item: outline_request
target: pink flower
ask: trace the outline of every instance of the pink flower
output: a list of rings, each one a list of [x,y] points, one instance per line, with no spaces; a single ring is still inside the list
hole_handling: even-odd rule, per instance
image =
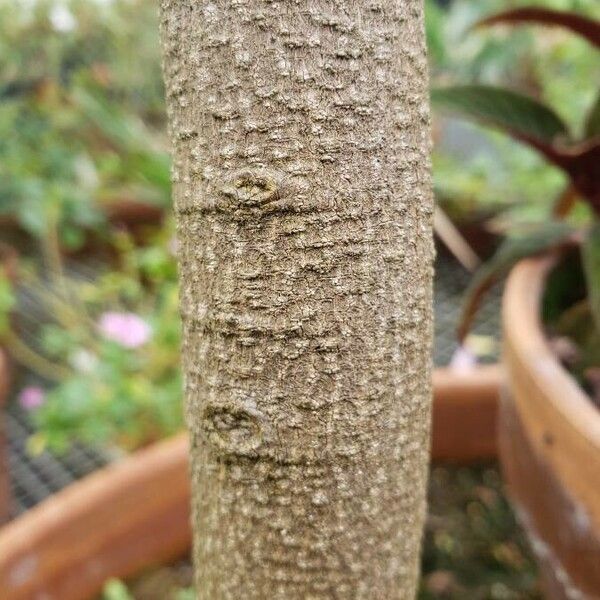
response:
[[[28,411],[35,410],[44,404],[45,400],[45,392],[41,387],[35,386],[28,386],[21,391],[18,397],[18,401],[22,408]]]
[[[114,341],[126,348],[136,348],[144,344],[150,339],[152,331],[150,326],[147,322],[137,315],[133,313],[107,312],[101,316],[98,326],[99,331],[106,339]]]

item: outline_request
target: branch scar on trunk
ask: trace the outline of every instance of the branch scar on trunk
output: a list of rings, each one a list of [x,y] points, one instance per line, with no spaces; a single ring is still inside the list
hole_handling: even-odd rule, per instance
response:
[[[284,185],[283,175],[273,170],[258,167],[238,170],[220,188],[220,196],[217,201],[216,208],[222,212],[230,213],[237,217],[244,218],[260,217],[268,213],[279,212],[288,208],[289,204],[286,200],[290,192],[289,186]]]
[[[269,427],[266,416],[250,404],[241,406],[236,404],[216,405],[209,404],[205,407],[202,421],[205,434],[209,443],[221,454],[225,457],[230,456],[236,456],[257,457],[259,449],[268,438]]]

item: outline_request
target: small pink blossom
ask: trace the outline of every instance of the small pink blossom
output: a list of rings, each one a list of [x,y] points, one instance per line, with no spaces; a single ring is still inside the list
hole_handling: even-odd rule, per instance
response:
[[[35,410],[44,404],[45,400],[45,392],[41,387],[35,386],[28,386],[21,391],[18,397],[18,401],[22,408],[28,411]]]
[[[477,358],[470,350],[463,346],[461,346],[456,349],[451,358],[449,365],[450,368],[457,371],[467,371],[473,369],[477,364]]]
[[[100,333],[107,339],[116,342],[122,346],[131,349],[136,348],[144,344],[150,339],[152,331],[150,325],[143,319],[134,313],[106,312],[101,317],[98,326]]]

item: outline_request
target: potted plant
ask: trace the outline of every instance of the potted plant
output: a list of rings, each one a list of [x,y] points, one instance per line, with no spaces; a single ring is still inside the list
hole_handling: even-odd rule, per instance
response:
[[[483,292],[500,276],[513,267],[506,287],[503,306],[504,352],[508,389],[503,399],[499,425],[500,457],[515,507],[530,536],[542,569],[546,592],[551,599],[596,598],[600,589],[600,573],[597,568],[600,560],[600,413],[598,406],[600,359],[600,94],[590,108],[580,140],[574,141],[566,125],[551,109],[536,100],[508,90],[483,86],[463,86],[434,90],[432,98],[438,106],[496,126],[536,150],[567,174],[570,183],[555,205],[551,220],[528,229],[522,229],[504,242],[489,263],[482,267],[471,288],[458,334],[464,338]],[[600,23],[578,15],[536,8],[524,8],[501,13],[483,21],[478,25],[536,23],[565,27],[581,35],[596,48],[600,47]],[[571,216],[571,210],[579,202],[579,215]]]
[[[112,449],[115,462],[72,485],[0,529],[0,587],[3,597],[15,599],[50,593],[59,598],[85,598],[101,588],[103,581],[110,575],[126,576],[141,568],[169,560],[186,551],[189,545],[189,485],[187,475],[187,436],[180,433],[182,422],[179,364],[179,325],[175,263],[172,254],[172,230],[168,227],[145,247],[136,246],[127,231],[116,231],[111,243],[119,250],[120,269],[108,268],[90,276],[80,271],[69,273],[55,244],[44,265],[21,264],[18,283],[37,302],[23,315],[16,311],[17,298],[8,276],[0,277],[0,339],[17,361],[37,374],[37,382],[22,389],[16,397],[38,428],[27,443],[31,453],[62,452],[77,441]]]

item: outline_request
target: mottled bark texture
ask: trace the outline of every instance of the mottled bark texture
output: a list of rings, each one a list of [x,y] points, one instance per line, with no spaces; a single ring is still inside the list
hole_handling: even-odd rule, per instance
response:
[[[432,244],[427,83],[421,0],[162,0],[162,35],[169,116],[174,148],[173,178],[180,247],[187,415],[192,441],[193,510],[198,598],[206,600],[410,599],[415,593],[424,505],[429,433]]]

